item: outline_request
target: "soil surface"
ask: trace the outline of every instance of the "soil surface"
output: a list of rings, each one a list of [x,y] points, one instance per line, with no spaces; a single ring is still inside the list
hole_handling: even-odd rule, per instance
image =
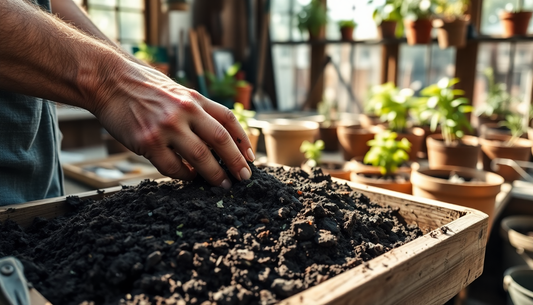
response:
[[[272,304],[356,266],[422,235],[421,230],[402,221],[397,210],[380,206],[344,184],[335,183],[318,168],[311,175],[298,168],[287,169],[271,167],[259,169],[252,165],[253,173],[251,180],[235,182],[231,190],[209,186],[201,177],[191,182],[173,181],[161,183],[146,181],[98,201],[69,197],[68,201],[74,208],[73,213],[51,220],[36,218],[32,226],[25,231],[13,222],[7,221],[0,226],[0,256],[13,255],[23,262],[27,279],[53,304],[199,304]]]

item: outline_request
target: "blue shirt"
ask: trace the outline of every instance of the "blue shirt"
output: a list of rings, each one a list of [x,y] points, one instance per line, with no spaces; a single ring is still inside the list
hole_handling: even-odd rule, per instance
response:
[[[4,91],[0,91],[0,206],[59,196],[63,195],[63,175],[59,161],[60,141],[60,134],[57,123],[55,104],[47,100]],[[49,11],[50,6],[48,0],[39,0],[39,4]]]

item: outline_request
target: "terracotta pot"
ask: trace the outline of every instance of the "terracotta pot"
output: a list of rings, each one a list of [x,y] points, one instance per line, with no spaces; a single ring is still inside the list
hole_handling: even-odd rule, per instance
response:
[[[341,29],[340,27],[341,36],[341,40],[346,41],[352,41],[353,39],[353,37],[354,27],[342,27]]]
[[[350,174],[351,172],[346,162],[321,161],[318,165],[322,170],[325,174],[329,174],[332,178],[333,177],[350,181]],[[305,161],[301,166],[303,170],[309,173],[313,170]]]
[[[358,173],[352,172],[350,177],[352,181],[358,183],[381,188],[402,193],[407,194],[412,194],[412,184],[409,179],[409,175],[406,175],[403,173],[398,174],[393,177],[398,178],[401,180],[383,179],[383,175],[379,174],[379,168],[377,173],[373,170],[360,172]]]
[[[309,40],[311,41],[315,41],[319,40],[324,39],[325,35],[325,27],[322,27],[317,34],[314,34],[310,31],[308,31],[309,35]]]
[[[300,166],[305,160],[304,154],[300,151],[300,147],[303,141],[313,142],[318,132],[319,125],[317,122],[305,121],[288,120],[286,121],[268,122],[263,126],[262,131],[264,135],[268,162],[296,167]]]
[[[476,169],[480,151],[479,139],[477,137],[465,135],[459,142],[451,146],[446,145],[441,134],[434,134],[427,137],[426,142],[428,149],[428,159],[429,167],[431,168],[443,166],[456,166]]]
[[[249,85],[243,86],[237,86],[236,89],[236,94],[234,100],[235,103],[240,103],[245,107],[243,108],[248,110],[251,109],[251,95],[253,88],[254,87],[248,84]]]
[[[352,125],[339,125],[337,128],[337,134],[338,138],[341,148],[343,154],[344,160],[348,161],[355,157],[364,156],[368,152],[370,148],[367,144],[368,141],[373,139],[376,133],[375,129],[371,129],[365,128],[358,124]]]
[[[431,19],[419,19],[415,21],[411,20],[404,20],[405,30],[407,41],[409,45],[422,44],[427,44],[431,41],[432,21]]]
[[[409,160],[414,161],[418,160],[418,156],[422,146],[422,142],[424,141],[425,135],[425,129],[418,127],[413,127],[408,129],[407,129],[406,133],[398,133],[397,140],[400,140],[404,138],[407,138],[411,144],[411,149],[409,153]]]
[[[498,170],[493,171],[491,167],[491,162],[496,158],[502,158],[511,159],[517,161],[529,161],[533,144],[531,140],[521,138],[517,139],[513,146],[506,146],[505,142],[509,140],[512,136],[503,134],[491,134],[479,139],[481,145],[483,168],[486,171],[492,171],[502,176],[507,181],[511,182],[518,179],[521,177],[518,172],[511,167],[504,165],[498,165]]]
[[[511,12],[503,11],[500,14],[500,18],[503,28],[503,32],[502,36],[505,38],[515,36],[522,36],[527,35],[527,32],[530,20],[532,16],[532,11]]]
[[[378,37],[381,39],[396,39],[396,35],[395,34],[397,25],[397,21],[382,21],[380,25],[378,27]]]
[[[453,47],[462,48],[466,45],[467,29],[469,21],[465,19],[458,18],[450,21],[442,19],[435,19],[432,23],[433,27],[437,28],[437,35],[439,47],[442,49],[445,49],[449,47]]]
[[[331,124],[328,126],[323,125],[325,124],[320,124],[319,131],[319,136],[318,138],[322,139],[324,141],[325,145],[324,151],[333,152],[335,152],[339,150],[339,142],[337,134],[337,125],[335,124]]]
[[[247,135],[251,143],[254,154],[257,154],[257,145],[259,137],[261,133],[261,132],[259,129],[255,128],[249,128],[246,132]]]
[[[485,115],[481,115],[477,117],[478,122],[478,126],[480,127],[484,124],[489,123],[498,123],[501,121],[505,120],[505,116],[499,115],[495,115],[489,116]]]
[[[413,195],[459,205],[479,210],[485,213],[489,216],[489,230],[492,223],[496,197],[500,191],[500,187],[504,183],[504,179],[497,174],[473,169],[449,166],[444,166],[431,169],[427,167],[414,168],[411,174],[411,180],[413,188]],[[467,180],[463,183],[454,183],[449,180],[450,175],[454,173]]]

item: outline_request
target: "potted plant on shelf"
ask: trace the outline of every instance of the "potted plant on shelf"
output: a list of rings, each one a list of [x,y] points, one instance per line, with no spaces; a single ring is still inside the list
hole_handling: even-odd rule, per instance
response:
[[[252,119],[255,115],[255,111],[247,110],[245,109],[243,104],[239,103],[234,103],[233,108],[231,110],[246,133],[251,143],[254,154],[258,151],[256,151],[258,139],[260,135],[260,130],[256,128],[251,128],[248,123],[250,119]]]
[[[409,160],[409,154],[411,143],[405,138],[397,141],[397,133],[390,131],[384,131],[375,135],[374,139],[370,140],[368,144],[371,148],[364,157],[363,164],[356,164],[351,175],[351,180],[358,183],[379,187],[408,194],[412,194],[412,189],[409,174],[410,170],[397,170]]]
[[[208,80],[208,90],[211,98],[215,101],[229,108],[233,107],[235,96],[236,98],[237,86],[237,81],[236,76],[240,68],[240,64],[236,63],[228,68],[222,78],[220,78],[211,73],[207,71],[205,74]]]
[[[321,117],[319,124],[320,124],[319,131],[319,139],[323,140],[325,144],[324,151],[330,151],[334,152],[338,151],[339,147],[339,142],[337,134],[338,113],[337,110],[336,103],[324,99],[317,105],[317,109],[318,113]]]
[[[490,123],[496,124],[505,119],[506,115],[510,114],[511,101],[511,97],[507,91],[506,84],[504,83],[496,83],[493,69],[490,67],[483,72],[487,79],[487,93],[484,104],[475,109],[474,113],[478,118],[478,123],[480,131],[483,126],[483,124]]]
[[[374,112],[375,115],[379,116],[381,121],[384,122],[389,130],[396,132],[399,140],[407,138],[412,145],[409,155],[410,161],[416,161],[418,158],[418,152],[420,151],[425,132],[421,127],[412,127],[408,126],[408,122],[410,115],[410,111],[419,107],[420,100],[413,97],[414,91],[408,88],[402,89],[397,88],[392,82],[374,86],[370,89],[370,98],[367,102],[369,106]]]
[[[251,95],[253,88],[253,87],[250,83],[245,80],[244,73],[243,71],[238,71],[236,75],[235,91],[236,89],[234,101],[235,103],[239,103],[243,105],[244,109],[251,109]]]
[[[373,13],[373,19],[378,27],[378,36],[382,39],[392,39],[401,37],[403,35],[404,27],[402,20],[403,20],[401,12],[402,0],[386,0],[384,4],[376,7]]]
[[[338,23],[339,28],[341,33],[341,40],[346,41],[352,41],[353,39],[353,34],[354,30],[357,25],[354,20],[340,20]]]
[[[313,143],[306,140],[300,145],[300,151],[305,155],[306,161],[302,164],[301,168],[310,173],[314,167],[320,167],[324,173],[329,174],[330,176],[346,180],[350,180],[350,171],[347,166],[347,162],[340,162],[326,161],[322,160],[322,152],[325,147],[325,142],[319,139]]]
[[[432,22],[435,6],[434,0],[404,0],[402,3],[401,12],[403,17],[406,36],[408,44],[412,45],[419,44],[428,44],[431,40]]]
[[[325,7],[321,0],[311,0],[311,2],[302,8],[300,12],[297,16],[297,21],[298,27],[301,32],[308,31],[310,40],[316,40],[324,37],[325,26],[327,23],[327,12]]]
[[[507,181],[513,181],[520,178],[520,174],[514,169],[506,165],[498,165],[496,171],[491,167],[491,163],[494,159],[499,158],[510,159],[516,161],[529,161],[533,144],[531,140],[520,138],[526,131],[524,120],[521,115],[515,114],[508,114],[505,121],[500,122],[501,125],[507,128],[511,131],[511,135],[501,134],[490,134],[480,138],[481,149],[482,153],[483,167],[485,171],[493,171],[501,176]]]
[[[469,103],[468,99],[461,97],[456,97],[465,94],[462,90],[454,89],[453,86],[460,81],[456,78],[452,79],[442,78],[437,84],[433,84],[425,88],[421,91],[422,99],[425,103],[426,108],[421,115],[431,122],[430,127],[432,131],[436,130],[439,125],[441,129],[441,134],[434,134],[427,137],[428,158],[429,166],[434,167],[445,165],[457,166],[471,168],[476,168],[480,149],[478,138],[474,136],[465,135],[465,131],[473,131],[470,122],[466,114],[472,111],[473,107]]]
[[[505,10],[501,11],[499,16],[503,27],[503,34],[502,36],[506,38],[516,36],[522,35],[526,35],[531,17],[532,17],[532,11],[526,10],[524,8],[524,0],[516,0],[516,6],[511,3],[506,4]]]
[[[433,20],[432,24],[437,30],[439,48],[444,49],[450,47],[462,48],[466,45],[467,29],[469,21],[469,16],[465,16],[465,12],[467,11],[469,4],[469,0],[458,0],[454,1],[444,0],[439,0],[438,4],[436,7],[436,13],[438,14],[439,18]]]

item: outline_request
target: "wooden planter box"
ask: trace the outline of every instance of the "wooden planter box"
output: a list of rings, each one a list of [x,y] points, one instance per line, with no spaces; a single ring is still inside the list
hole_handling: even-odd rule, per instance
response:
[[[444,304],[482,274],[487,236],[488,216],[476,210],[389,191],[342,180],[337,181],[348,183],[355,190],[362,192],[375,202],[401,208],[400,213],[408,223],[417,223],[426,235],[419,238],[326,281],[280,302],[284,305],[297,304]],[[63,196],[56,198],[29,202],[24,204],[0,207],[0,221],[10,219],[25,227],[29,226],[35,216],[50,218],[66,213],[68,207]],[[97,198],[120,191],[122,187],[113,187],[100,192],[94,191],[78,194],[82,198]]]

